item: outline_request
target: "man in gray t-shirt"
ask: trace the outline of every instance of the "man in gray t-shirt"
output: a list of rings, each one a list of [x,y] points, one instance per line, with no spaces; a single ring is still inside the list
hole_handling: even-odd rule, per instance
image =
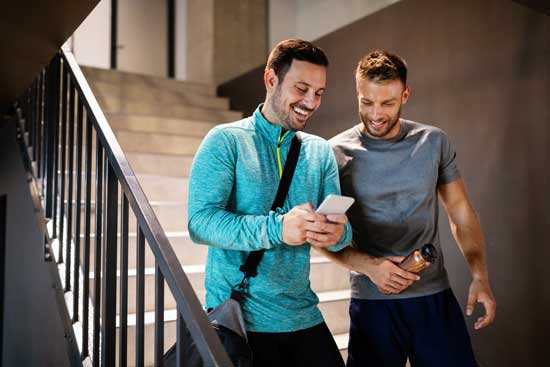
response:
[[[361,123],[331,139],[332,144],[339,167],[342,194],[356,198],[356,202],[347,213],[353,229],[353,245],[338,253],[327,254],[329,258],[351,269],[352,300],[350,306],[351,319],[348,366],[403,366],[408,357],[412,365],[433,366],[476,366],[463,315],[450,288],[443,260],[438,229],[438,195],[448,215],[454,236],[469,265],[473,277],[466,312],[470,316],[476,301],[484,305],[486,314],[475,322],[476,330],[489,325],[494,319],[496,304],[489,284],[485,256],[485,245],[479,222],[466,193],[456,162],[456,155],[445,133],[440,129],[399,118],[402,106],[411,94],[406,82],[407,67],[402,58],[384,51],[373,51],[360,60],[356,74],[356,83]],[[439,254],[433,264],[418,274],[402,270],[398,265],[406,255],[428,243],[433,244]]]

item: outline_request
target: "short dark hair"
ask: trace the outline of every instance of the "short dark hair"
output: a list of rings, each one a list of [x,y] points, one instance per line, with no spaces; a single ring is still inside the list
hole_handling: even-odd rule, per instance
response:
[[[356,71],[356,79],[367,79],[371,81],[381,82],[389,80],[394,80],[398,79],[402,81],[403,85],[407,86],[407,66],[405,60],[399,56],[383,50],[375,50],[362,57],[358,64]]]
[[[282,82],[294,59],[300,60],[327,67],[329,63],[326,54],[321,48],[314,45],[310,42],[299,39],[288,39],[280,42],[273,48],[268,58],[266,66],[266,70],[273,69],[280,82]]]

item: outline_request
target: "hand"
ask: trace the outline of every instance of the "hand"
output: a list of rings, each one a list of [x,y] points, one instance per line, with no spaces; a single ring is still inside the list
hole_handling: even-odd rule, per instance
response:
[[[476,302],[482,303],[485,309],[485,315],[478,318],[474,325],[474,329],[478,330],[489,325],[494,321],[496,309],[496,302],[487,279],[474,278],[470,286],[467,304],[466,313],[469,317],[472,315]]]
[[[311,223],[318,222],[326,222],[325,216],[315,213],[310,202],[300,205],[293,208],[287,213],[283,217],[282,238],[285,243],[293,246],[302,245],[307,242],[307,234],[308,230],[311,226]]]
[[[327,215],[326,218],[327,222],[318,221],[308,224],[307,227],[306,239],[313,247],[324,248],[332,246],[339,242],[345,230],[345,225],[348,220],[346,215]]]
[[[403,291],[416,281],[420,279],[419,275],[401,269],[396,263],[400,262],[405,258],[401,256],[390,256],[392,257],[376,258],[372,258],[372,256],[366,265],[365,273],[383,294],[397,294]]]

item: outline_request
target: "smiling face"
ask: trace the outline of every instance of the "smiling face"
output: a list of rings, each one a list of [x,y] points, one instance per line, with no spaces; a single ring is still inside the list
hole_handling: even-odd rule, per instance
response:
[[[262,113],[267,120],[273,124],[279,125],[288,130],[299,131],[305,128],[307,121],[320,105],[321,101],[321,97],[326,87],[326,67],[308,62],[294,59],[281,82],[272,69],[267,70],[264,75],[264,80],[267,91],[266,101],[262,109]]]
[[[399,133],[400,127],[399,121],[402,105],[406,103],[410,93],[409,88],[404,86],[402,82],[398,79],[382,81],[372,81],[366,78],[359,78],[356,83],[360,119],[363,124],[363,132],[373,139],[390,139],[394,137]]]

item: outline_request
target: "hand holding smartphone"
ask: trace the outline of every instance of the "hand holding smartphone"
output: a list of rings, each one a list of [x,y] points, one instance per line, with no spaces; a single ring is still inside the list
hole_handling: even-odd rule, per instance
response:
[[[354,202],[354,198],[349,197],[345,196],[329,194],[319,206],[316,210],[316,213],[324,215],[340,215],[345,214]]]

